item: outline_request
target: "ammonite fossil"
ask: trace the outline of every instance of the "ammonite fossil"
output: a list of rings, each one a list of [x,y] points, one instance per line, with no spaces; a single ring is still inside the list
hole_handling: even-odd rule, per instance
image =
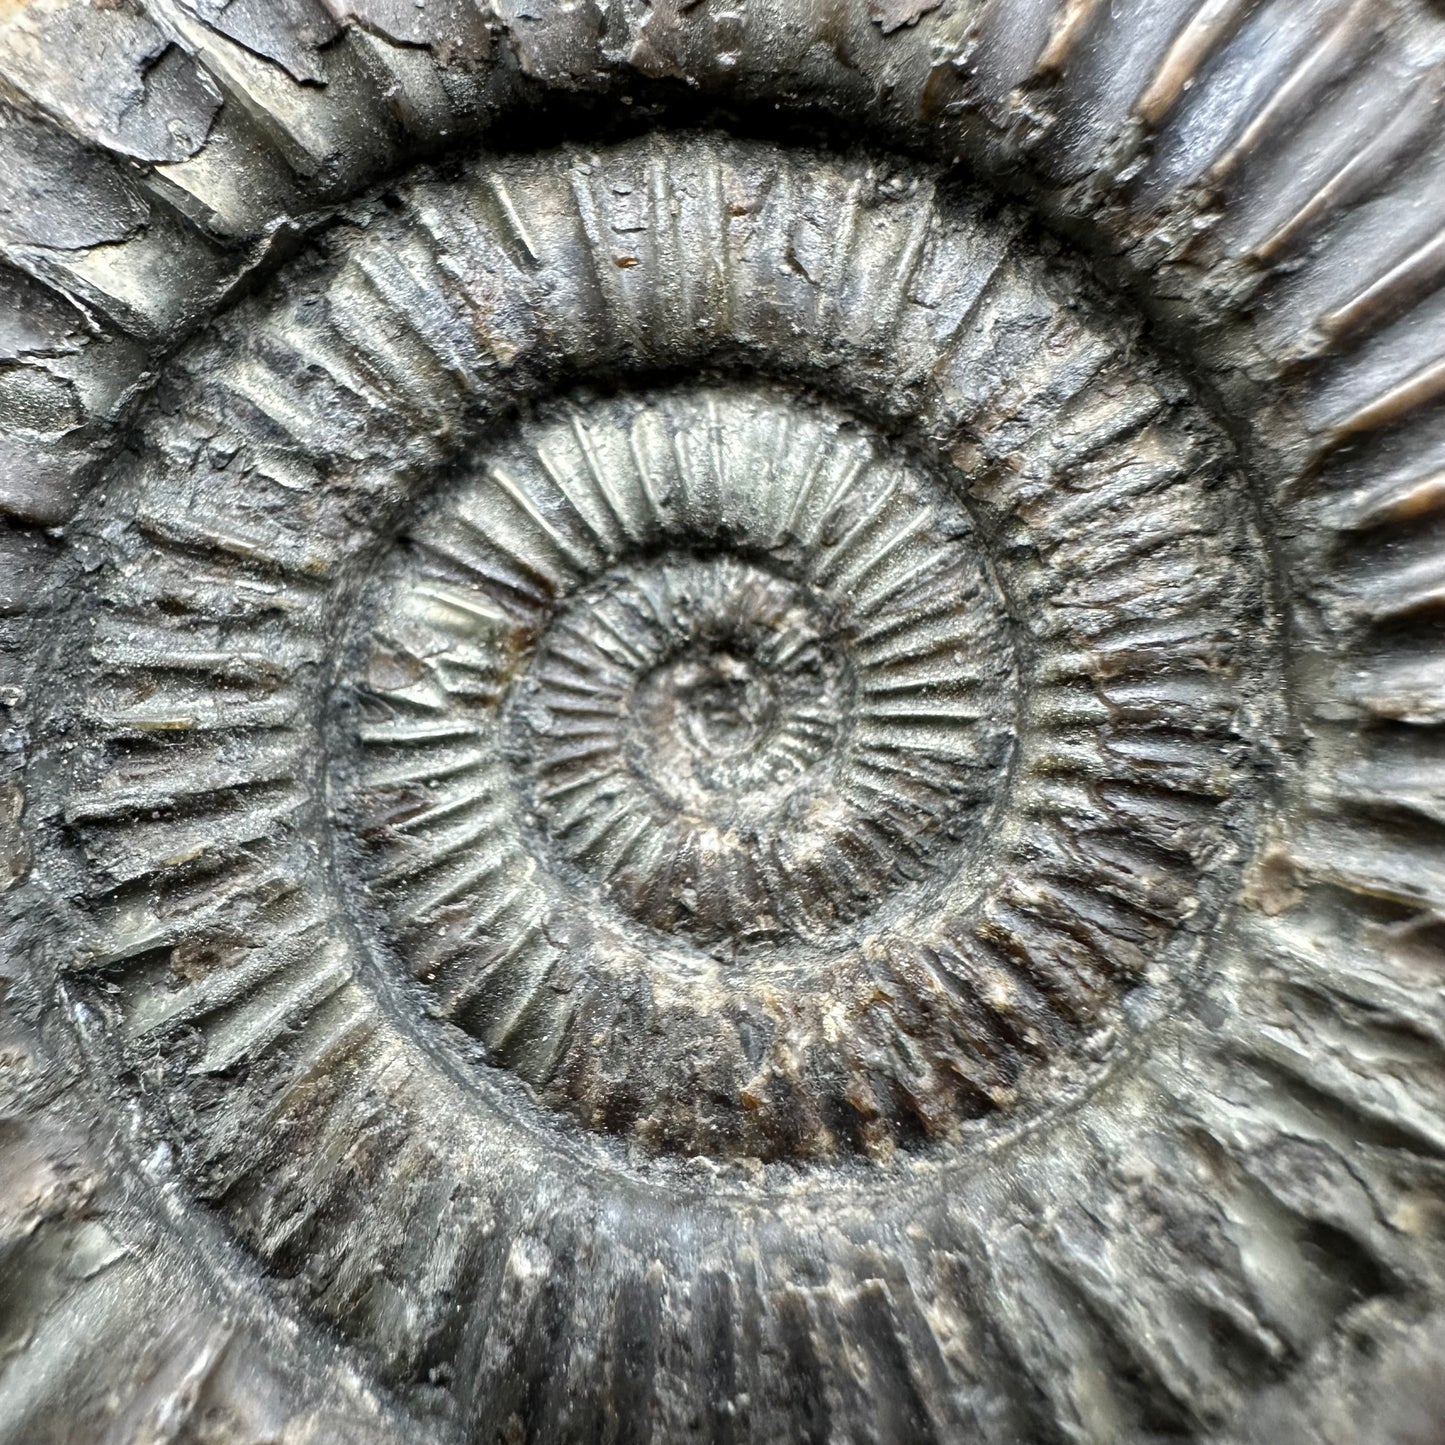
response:
[[[1183,1440],[1428,1445],[1445,1427],[1445,770],[1445,549],[1445,20],[1423,0],[423,0],[23,1],[0,10],[0,1440],[18,1442],[918,1442],[1045,1445]]]

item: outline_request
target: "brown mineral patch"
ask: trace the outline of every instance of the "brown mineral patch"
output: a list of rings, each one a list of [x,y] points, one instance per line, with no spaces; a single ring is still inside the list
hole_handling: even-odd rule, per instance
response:
[[[24,809],[24,793],[18,784],[8,784],[0,788],[0,892],[4,891],[28,875],[30,859],[28,846],[21,832],[21,820]]]
[[[1270,917],[1277,917],[1295,908],[1303,901],[1304,893],[1293,860],[1286,849],[1276,842],[1271,842],[1259,855],[1246,874],[1241,897],[1245,904]]]

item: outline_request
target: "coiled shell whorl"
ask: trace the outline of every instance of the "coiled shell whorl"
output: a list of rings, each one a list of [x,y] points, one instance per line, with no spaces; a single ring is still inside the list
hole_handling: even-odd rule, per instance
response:
[[[1438,520],[1444,467],[1442,24],[1420,4],[1044,0],[515,7],[89,5],[41,0],[1,15],[0,216],[0,741],[0,1098],[0,1441],[881,1441],[1416,1440],[1443,1416],[1445,1229]]]

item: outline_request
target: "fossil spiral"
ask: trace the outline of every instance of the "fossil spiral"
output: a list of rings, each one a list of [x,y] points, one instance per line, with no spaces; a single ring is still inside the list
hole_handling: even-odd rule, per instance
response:
[[[0,19],[0,1098],[0,1441],[401,1441],[1427,1441],[1445,1414],[1445,955],[1440,653],[1445,26],[1416,0],[982,0],[514,5],[31,1]]]

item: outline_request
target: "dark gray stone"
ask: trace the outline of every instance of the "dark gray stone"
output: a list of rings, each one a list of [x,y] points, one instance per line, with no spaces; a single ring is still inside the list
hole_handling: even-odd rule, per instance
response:
[[[0,8],[0,1437],[1,1442],[979,1441],[999,1445],[1175,1440],[1397,1445],[1434,1438],[1445,1322],[1445,872],[1440,520],[1445,502],[1445,25],[1415,0],[984,0],[844,5],[792,0],[464,4],[37,1]]]

